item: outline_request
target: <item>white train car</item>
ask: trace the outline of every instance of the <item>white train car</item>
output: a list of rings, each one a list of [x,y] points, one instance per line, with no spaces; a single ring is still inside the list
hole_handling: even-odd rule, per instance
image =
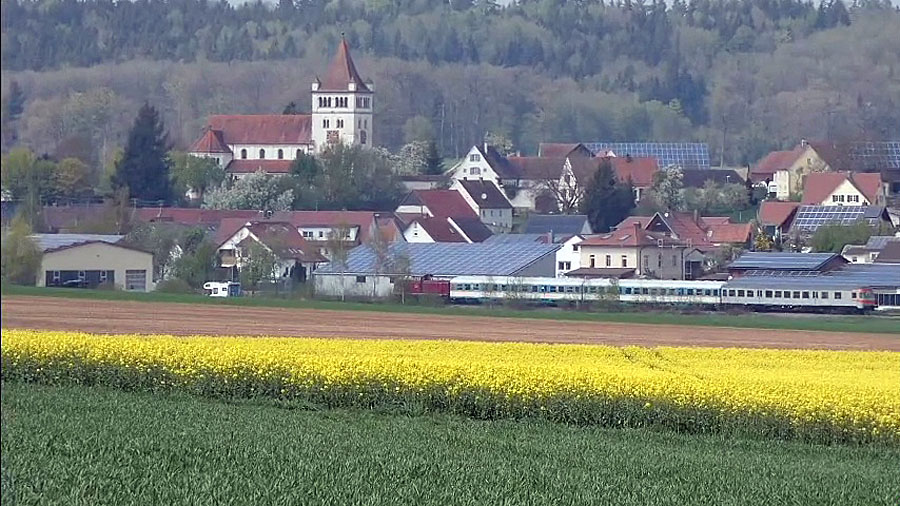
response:
[[[710,306],[721,304],[721,293],[725,282],[717,281],[663,280],[638,279],[632,280],[625,280],[618,281],[619,300],[625,302],[663,304],[694,304]]]
[[[873,309],[877,303],[874,292],[871,288],[832,282],[820,279],[797,279],[793,283],[766,283],[758,279],[745,280],[741,279],[730,282],[723,291],[722,303],[726,305],[748,307],[758,309],[772,309],[818,311],[851,310],[862,311]]]

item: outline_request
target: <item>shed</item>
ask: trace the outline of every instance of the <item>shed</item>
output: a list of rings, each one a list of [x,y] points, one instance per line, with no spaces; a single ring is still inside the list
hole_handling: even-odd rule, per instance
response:
[[[41,268],[36,281],[38,286],[51,286],[85,288],[94,288],[106,284],[128,291],[151,291],[154,287],[152,279],[153,267],[153,253],[131,247],[98,239],[55,245],[53,239],[59,238],[35,238],[43,252]]]

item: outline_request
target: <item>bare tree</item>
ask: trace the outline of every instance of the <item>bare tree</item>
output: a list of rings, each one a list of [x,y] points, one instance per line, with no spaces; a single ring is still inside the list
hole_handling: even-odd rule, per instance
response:
[[[565,160],[560,167],[549,164],[539,170],[540,176],[537,185],[537,192],[549,195],[555,201],[559,211],[565,214],[576,212],[585,190],[588,181],[580,181],[574,173],[569,162]]]
[[[376,226],[368,245],[373,251],[375,257],[373,282],[372,283],[372,297],[376,298],[377,281],[380,275],[387,273],[391,273],[392,259],[390,253],[390,241],[384,229]]]
[[[341,222],[329,232],[326,245],[331,262],[338,267],[340,275],[341,291],[341,300],[345,302],[345,286],[344,279],[349,255],[351,227],[346,222]]]
[[[396,276],[395,281],[395,290],[399,290],[401,300],[401,304],[405,304],[405,299],[409,281],[411,277],[412,266],[410,257],[404,252],[396,251],[391,260],[393,272]]]

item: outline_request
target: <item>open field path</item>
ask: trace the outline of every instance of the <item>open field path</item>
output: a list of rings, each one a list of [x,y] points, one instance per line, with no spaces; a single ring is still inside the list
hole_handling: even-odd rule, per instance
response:
[[[221,306],[194,304],[69,299],[53,297],[7,296],[2,299],[2,328],[14,328],[81,331],[99,333],[123,333],[193,335],[226,335],[469,340],[655,346],[755,347],[854,350],[885,350],[900,351],[900,339],[897,335],[786,330],[770,330],[671,325],[594,322],[475,316],[440,315],[303,309]]]

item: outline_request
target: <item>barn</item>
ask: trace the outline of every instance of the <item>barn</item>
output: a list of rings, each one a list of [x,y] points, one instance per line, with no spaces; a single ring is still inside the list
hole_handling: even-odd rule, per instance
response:
[[[122,236],[112,235],[68,234],[39,234],[32,236],[43,253],[41,267],[36,280],[38,286],[48,286],[82,288],[95,288],[106,285],[129,291],[151,291],[154,287],[152,278],[153,268],[153,255],[149,252],[120,244]]]

